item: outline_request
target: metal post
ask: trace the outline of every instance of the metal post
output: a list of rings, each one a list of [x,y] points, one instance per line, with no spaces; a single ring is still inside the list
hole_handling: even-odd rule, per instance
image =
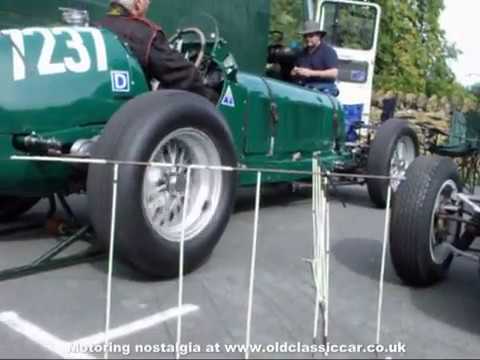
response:
[[[378,302],[377,321],[376,346],[380,344],[381,336],[382,308],[383,308],[384,283],[386,262],[387,249],[389,240],[390,226],[391,204],[392,193],[391,182],[389,183],[387,198],[385,221],[385,226],[382,256],[381,270],[379,288]]]
[[[312,269],[316,292],[315,301],[314,324],[313,338],[315,342],[318,337],[321,297],[321,287],[318,275],[318,270],[320,254],[320,242],[321,224],[319,223],[321,191],[321,177],[319,173],[319,168],[317,160],[314,160],[313,179],[313,191],[312,193],[313,197],[312,201],[313,205],[314,229],[314,257],[312,261]]]
[[[187,169],[187,174],[185,195],[184,206],[182,217],[182,228],[180,245],[179,272],[179,279],[178,302],[178,310],[182,309],[183,305],[184,278],[184,255],[185,233],[186,226],[185,224],[187,215],[190,192],[191,172],[192,168],[189,166]],[[180,352],[180,348],[182,333],[182,313],[183,312],[179,311],[177,321],[177,330],[176,353],[176,359],[180,359],[181,355]]]
[[[327,311],[327,282],[327,264],[326,247],[328,232],[328,221],[327,198],[325,192],[325,186],[324,179],[322,176],[320,183],[321,189],[322,213],[322,225],[320,251],[320,255],[319,259],[320,265],[320,269],[316,270],[321,272],[316,274],[321,280],[322,306],[323,328],[324,333],[323,336],[323,344],[326,345],[328,328]]]
[[[260,204],[262,173],[258,171],[257,176],[256,196],[255,205],[255,212],[254,223],[253,240],[251,261],[250,276],[249,288],[248,307],[247,316],[246,339],[246,348],[245,359],[249,359],[250,354],[251,334],[252,317],[253,303],[254,283],[255,279],[255,274],[256,256],[258,233],[258,227]]]
[[[110,244],[108,264],[107,292],[106,309],[105,334],[105,348],[104,359],[108,359],[109,353],[108,349],[109,341],[110,322],[111,316],[111,297],[112,287],[113,267],[114,245],[116,222],[117,193],[118,187],[118,173],[119,165],[114,163],[113,170],[113,185],[111,219]]]
[[[313,338],[315,343],[318,343],[318,339],[320,312],[321,310],[323,317],[323,342],[326,348],[328,339],[329,325],[328,318],[329,312],[328,308],[329,286],[329,279],[330,227],[329,203],[326,194],[326,180],[322,175],[318,162],[314,159],[313,172],[313,192],[312,192],[314,236],[314,257],[312,263],[313,276],[316,290],[314,322]]]
[[[330,291],[329,287],[330,279],[330,205],[327,198],[326,200],[326,210],[327,214],[326,219],[326,248],[325,259],[326,263],[325,270],[325,292],[324,323],[324,344],[326,348],[326,353],[327,351],[328,340],[329,334],[329,304],[330,300],[329,297]]]

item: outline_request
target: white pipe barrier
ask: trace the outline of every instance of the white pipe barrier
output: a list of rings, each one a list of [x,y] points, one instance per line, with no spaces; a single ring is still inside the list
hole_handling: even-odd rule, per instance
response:
[[[368,179],[394,180],[394,178],[372,175],[344,174],[337,174],[329,172],[323,172],[317,159],[313,160],[312,171],[304,171],[264,168],[238,168],[219,166],[195,165],[182,165],[165,163],[116,161],[101,159],[88,159],[68,157],[17,156],[12,156],[10,160],[25,161],[50,162],[107,165],[113,165],[113,177],[112,184],[113,188],[110,245],[108,260],[108,268],[105,321],[105,349],[104,358],[108,359],[111,307],[112,283],[116,220],[117,192],[119,180],[119,167],[123,165],[132,165],[167,168],[172,167],[182,167],[187,169],[187,175],[185,201],[182,218],[185,224],[190,188],[191,172],[195,170],[239,172],[257,172],[257,177],[252,252],[251,258],[247,316],[246,323],[246,348],[245,359],[249,359],[250,354],[248,349],[251,343],[251,332],[253,317],[253,299],[255,283],[257,247],[262,174],[266,173],[312,175],[313,252],[313,260],[308,260],[311,265],[315,290],[315,308],[313,338],[314,342],[318,342],[320,310],[323,317],[323,341],[325,346],[328,342],[329,325],[330,222],[330,205],[326,193],[329,176],[337,176]],[[376,343],[380,344],[381,334],[386,256],[390,226],[392,188],[389,184],[380,275],[378,301]],[[179,261],[178,298],[178,307],[180,310],[183,304],[184,278],[184,256],[185,226],[183,226],[181,236]],[[182,314],[180,311],[177,318],[176,359],[180,359],[180,347],[182,336]],[[397,181],[405,178],[395,178]]]
[[[253,297],[255,280],[256,256],[257,247],[258,231],[258,227],[260,207],[261,188],[262,174],[261,172],[257,172],[257,178],[256,193],[255,206],[254,225],[252,251],[250,273],[249,289],[248,304],[247,316],[246,339],[246,349],[245,358],[249,359],[250,354],[249,349],[251,342],[252,313],[253,309]]]
[[[385,219],[385,224],[383,246],[382,253],[381,268],[379,285],[379,289],[377,315],[377,326],[376,341],[376,345],[380,345],[381,335],[382,314],[384,294],[384,283],[386,262],[386,258],[388,245],[389,241],[391,213],[391,209],[392,189],[391,184],[389,184],[387,196],[387,201]]]
[[[322,310],[323,324],[323,345],[327,345],[328,341],[329,323],[328,305],[329,303],[329,272],[330,250],[330,229],[329,204],[326,192],[328,183],[328,179],[323,176],[318,160],[313,160],[313,167],[312,181],[313,187],[312,197],[313,215],[313,247],[314,257],[311,262],[314,281],[316,292],[313,339],[315,343],[318,343],[319,322],[320,310]]]
[[[109,354],[107,350],[110,338],[111,302],[112,287],[113,269],[114,247],[115,234],[116,224],[116,220],[117,198],[119,165],[115,164],[113,168],[113,184],[112,203],[111,226],[108,265],[108,267],[106,305],[105,333],[105,341],[104,343],[105,347],[104,359],[108,359]]]
[[[191,172],[192,170],[189,166],[187,169],[187,174],[185,196],[185,202],[182,217],[182,227],[180,247],[179,272],[179,278],[178,301],[178,309],[182,309],[183,304],[184,276],[184,255],[185,233],[185,227],[184,225],[186,220],[187,212],[189,201],[190,192]],[[182,329],[182,313],[180,310],[178,314],[177,325],[177,343],[176,341],[177,349],[176,358],[180,360],[180,349]]]

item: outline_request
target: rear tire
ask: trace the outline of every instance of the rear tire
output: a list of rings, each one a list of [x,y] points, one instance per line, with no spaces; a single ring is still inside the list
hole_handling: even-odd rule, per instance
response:
[[[94,148],[94,157],[123,161],[198,164],[236,167],[236,159],[232,137],[223,118],[216,108],[204,98],[190,93],[178,91],[162,91],[143,95],[126,104],[108,123],[101,138]],[[181,232],[185,199],[186,177],[184,168],[157,168],[132,165],[119,165],[115,250],[121,257],[143,273],[156,278],[169,278],[178,276]],[[229,221],[233,209],[236,185],[236,172],[192,170],[190,198],[185,229],[184,273],[192,272],[207,259],[219,241]],[[91,220],[99,240],[105,247],[109,246],[112,197],[112,166],[92,165],[89,170],[87,187]]]
[[[436,156],[430,157],[420,156],[411,166],[407,172],[407,180],[400,184],[392,211],[392,216],[390,240],[390,251],[393,264],[397,274],[406,284],[414,286],[430,286],[443,279],[447,273],[453,259],[452,252],[444,245],[447,243],[454,244],[459,235],[460,225],[459,223],[439,218],[440,204],[447,204],[455,201],[451,199],[452,193],[461,191],[460,177],[455,164],[451,159]]]
[[[35,206],[41,199],[37,197],[30,198],[26,198],[10,196],[2,196],[0,199],[0,222],[5,222],[12,221],[16,219],[20,216],[27,212]]]
[[[410,165],[419,154],[419,143],[418,138],[415,132],[409,125],[407,121],[396,119],[390,119],[380,126],[376,133],[375,137],[370,149],[367,168],[368,175],[387,176],[403,176]],[[367,186],[371,201],[378,207],[381,208],[386,208],[389,180],[367,179]],[[395,193],[399,183],[398,181],[392,181],[392,188]]]

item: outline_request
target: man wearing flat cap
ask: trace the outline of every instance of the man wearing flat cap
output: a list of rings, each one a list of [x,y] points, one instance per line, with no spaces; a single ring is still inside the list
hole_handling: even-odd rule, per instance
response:
[[[321,30],[321,26],[318,22],[310,21],[306,21],[300,33],[303,36],[306,44],[305,48],[297,60],[291,74],[295,82],[306,87],[318,90],[322,92],[330,94],[338,97],[339,93],[336,83],[338,75],[338,56],[335,50],[324,41],[327,32]]]

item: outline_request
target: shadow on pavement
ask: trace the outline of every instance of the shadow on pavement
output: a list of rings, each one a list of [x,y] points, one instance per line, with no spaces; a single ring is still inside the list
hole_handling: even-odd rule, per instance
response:
[[[442,282],[429,288],[409,288],[396,276],[388,253],[385,277],[386,284],[409,290],[411,304],[428,317],[445,324],[473,334],[480,334],[480,315],[479,311],[480,297],[480,279],[477,273],[478,269],[476,265],[463,259],[456,259],[453,264],[449,276]],[[356,274],[371,279],[378,284],[381,264],[382,246],[381,242],[367,239],[346,239],[338,242],[332,248],[334,258],[340,263]]]
[[[274,207],[279,206],[285,207],[290,205],[295,202],[302,201],[307,201],[311,203],[312,194],[310,189],[304,189],[293,192],[288,184],[281,184],[277,185],[262,185],[261,199],[260,203],[262,208]],[[234,212],[238,213],[251,211],[255,209],[255,197],[256,191],[255,187],[251,187],[247,188],[238,188]]]
[[[336,202],[344,202],[347,206],[352,205],[369,209],[377,209],[371,201],[366,187],[355,185],[352,186],[344,186],[333,189],[330,193],[332,200]]]
[[[307,201],[311,203],[312,197],[312,193],[311,188],[305,188],[293,192],[288,184],[281,184],[277,185],[263,185],[262,190],[261,207],[288,206],[299,201]],[[364,188],[359,186],[344,186],[332,189],[329,193],[332,202],[337,203],[343,203],[347,206],[351,205],[371,209],[376,209],[369,197],[368,191]],[[254,210],[255,204],[255,187],[249,188],[240,188],[238,191],[235,212],[244,212]]]
[[[419,310],[429,317],[441,322],[468,332],[474,334],[480,335],[480,314],[479,310],[480,300],[480,279],[477,272],[477,267],[472,263],[458,258],[453,264],[449,275],[443,282],[429,288],[421,289],[411,289],[411,301]]]
[[[351,238],[353,239],[345,239],[337,242],[333,245],[332,250],[333,255],[336,260],[356,274],[370,279],[376,282],[379,281],[381,267],[382,247],[382,243],[378,240]],[[385,276],[385,282],[396,285],[402,284],[397,277],[391,265],[390,257],[388,255],[387,258]]]

